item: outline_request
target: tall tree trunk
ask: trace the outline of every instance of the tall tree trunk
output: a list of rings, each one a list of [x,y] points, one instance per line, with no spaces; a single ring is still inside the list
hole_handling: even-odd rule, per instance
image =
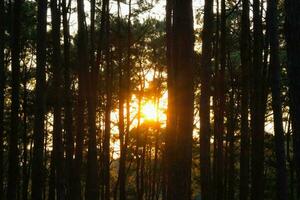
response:
[[[289,185],[290,189],[289,192],[289,196],[290,200],[294,200],[295,199],[294,184],[295,186],[294,171],[294,159],[292,159],[291,154],[291,122],[290,117],[289,115],[287,128],[286,141],[287,159],[289,167]]]
[[[118,126],[119,130],[120,150],[119,166],[118,175],[118,189],[120,197],[120,199],[125,197],[123,193],[124,189],[122,185],[120,184],[124,185],[123,183],[125,179],[125,168],[126,154],[126,150],[124,142],[125,138],[124,114],[125,93],[124,82],[125,84],[124,73],[124,69],[122,65],[121,43],[119,38],[118,43],[118,53],[119,75],[119,106],[119,122]],[[117,1],[118,7],[118,26],[117,33],[120,38],[121,31],[120,28],[121,24],[120,11],[121,7],[120,6],[120,0]],[[123,195],[123,197],[120,196]]]
[[[52,60],[53,74],[53,88],[56,93],[54,97],[54,114],[53,137],[53,142],[54,160],[56,193],[56,199],[60,200],[64,200],[65,197],[64,171],[63,173],[64,167],[63,165],[64,161],[64,153],[62,141],[62,137],[61,110],[62,106],[61,101],[62,90],[61,85],[61,63],[62,59],[61,59],[60,36],[60,22],[61,24],[60,15],[60,6],[57,2],[57,0],[50,0],[51,8],[52,31],[53,49],[53,56]]]
[[[235,92],[235,83],[232,70],[231,70],[230,74],[231,82],[231,91],[229,95],[230,98],[228,108],[229,106],[227,119],[228,119],[227,125],[227,129],[228,143],[229,141],[228,148],[228,190],[226,194],[227,194],[227,200],[234,200],[235,198],[235,184],[236,180],[235,175],[236,177],[235,168],[235,150],[234,152],[235,144],[235,137],[236,121],[237,119],[235,109],[236,111],[235,101],[238,101],[234,98],[236,97]]]
[[[112,107],[112,97],[113,77],[113,71],[110,59],[109,44],[106,45],[106,60],[107,70],[106,75],[107,89],[106,94],[107,92],[106,113],[106,118],[105,126],[106,124],[105,133],[105,139],[104,137],[105,145],[104,147],[106,154],[104,154],[105,158],[105,199],[108,200],[110,199],[110,147],[111,127],[110,128],[111,121],[111,117],[110,115]],[[107,27],[107,34],[106,32],[107,37],[106,38],[108,44],[109,41],[109,33],[108,28],[110,27]],[[109,7],[107,4],[107,9],[108,11]],[[107,21],[109,16],[110,15],[107,15]]]
[[[4,40],[5,34],[5,30],[4,23],[0,23],[0,200],[4,199],[3,198],[3,147],[4,127],[4,105],[5,79],[6,81],[5,74],[4,50],[5,48]],[[0,21],[4,22],[5,16],[5,11],[4,0],[0,0]]]
[[[268,22],[270,45],[270,67],[271,81],[272,101],[273,115],[274,121],[275,143],[275,148],[277,163],[276,161],[277,179],[276,183],[277,185],[277,196],[278,200],[288,200],[288,192],[287,175],[286,164],[285,149],[284,145],[285,141],[284,133],[282,121],[282,112],[281,93],[281,89],[280,85],[281,81],[281,72],[279,56],[278,26],[277,5],[277,0],[269,0],[268,3],[267,18]]]
[[[300,83],[299,79],[300,73],[300,59],[299,55],[300,47],[300,17],[299,13],[300,7],[300,2],[296,0],[286,0],[285,3],[286,18],[285,27],[285,31],[287,46],[287,67],[289,83],[290,106],[291,114],[292,127],[293,131],[294,142],[295,164],[296,173],[297,177],[297,187],[298,199],[300,196],[300,122],[299,124],[300,118]]]
[[[74,185],[73,168],[74,143],[73,130],[73,123],[72,100],[71,88],[70,67],[70,37],[68,20],[68,16],[69,8],[66,2],[66,0],[62,0],[62,4],[63,26],[64,47],[63,52],[64,50],[64,126],[66,137],[66,166],[65,170],[66,174],[66,195],[69,200],[75,199],[74,194],[75,194],[74,189]]]
[[[241,69],[242,73],[241,78],[241,134],[240,150],[240,183],[239,185],[240,187],[239,200],[249,200],[249,165],[250,159],[249,155],[250,151],[250,145],[249,124],[248,122],[249,114],[248,110],[249,106],[249,76],[250,70],[249,70],[251,62],[250,49],[250,31],[249,8],[249,0],[243,0],[242,3],[241,31],[240,36],[240,41],[241,63]]]
[[[47,0],[38,0],[38,12],[37,35],[37,57],[36,80],[36,86],[35,93],[36,91],[35,108],[34,133],[33,139],[34,139],[33,157],[32,166],[32,200],[42,200],[43,195],[44,181],[43,151],[44,149],[44,134],[45,104],[45,100],[46,78],[45,74],[46,56],[46,27],[47,5]]]
[[[74,191],[77,193],[74,196],[76,200],[79,200],[83,198],[82,193],[82,189],[81,180],[82,172],[83,150],[83,141],[85,133],[84,127],[85,109],[86,102],[87,84],[86,82],[88,74],[88,67],[87,48],[86,43],[87,45],[87,39],[85,21],[84,3],[83,0],[77,0],[77,9],[78,31],[78,40],[77,44],[78,62],[79,66],[78,67],[78,98],[76,114],[77,133],[76,138],[76,143],[74,172],[75,180]]]
[[[204,11],[204,19],[202,37],[202,51],[201,68],[200,77],[201,85],[200,108],[200,162],[200,172],[201,176],[200,178],[201,196],[203,200],[211,200],[211,175],[210,152],[210,92],[210,81],[212,62],[211,64],[212,46],[213,24],[213,0],[205,0]]]
[[[105,0],[102,5],[101,24],[100,41],[100,45],[98,49],[98,56],[99,62],[102,57],[103,59],[102,63],[105,64],[105,84],[106,82],[105,89],[106,100],[105,111],[105,127],[103,143],[103,175],[102,179],[103,179],[104,192],[103,199],[110,200],[110,148],[111,126],[111,120],[112,98],[113,76],[113,71],[111,63],[110,48],[110,36],[109,38],[110,30],[109,5],[109,0]]]
[[[251,181],[252,185],[251,190],[251,200],[262,200],[264,197],[264,113],[264,98],[263,69],[263,59],[262,55],[263,49],[263,43],[262,20],[261,7],[260,0],[253,0],[253,31],[254,36],[253,49],[252,81],[251,106],[251,117],[252,139],[251,161],[252,171]]]
[[[216,71],[216,83],[215,87],[216,93],[216,101],[214,101],[216,108],[214,115],[215,121],[214,120],[215,125],[216,159],[216,173],[214,178],[216,186],[216,193],[215,197],[217,200],[221,200],[224,198],[223,195],[224,167],[223,148],[223,139],[225,134],[224,129],[224,120],[225,98],[225,76],[226,54],[226,19],[225,0],[221,0],[221,23],[220,50],[220,66],[217,66]]]
[[[11,121],[10,132],[8,138],[8,178],[7,195],[7,199],[13,200],[17,199],[17,191],[19,184],[19,162],[18,158],[19,152],[18,148],[19,122],[19,104],[20,76],[20,32],[21,22],[20,20],[21,16],[21,12],[22,0],[16,0],[13,4],[12,32],[11,39],[11,55],[12,77],[12,91],[11,102],[12,100],[11,107]]]
[[[88,76],[85,76],[86,80],[84,80],[88,83],[87,88],[87,94],[86,98],[88,109],[88,134],[89,132],[88,139],[88,146],[87,175],[85,191],[86,191],[86,199],[99,199],[99,193],[98,170],[97,154],[96,133],[96,109],[98,97],[97,90],[98,76],[99,66],[95,64],[95,61],[94,50],[95,52],[94,43],[95,15],[95,1],[93,0],[91,2],[91,32],[90,37],[91,35],[91,42],[90,46],[91,52],[90,60],[91,72],[88,71]],[[83,53],[87,60],[88,58],[87,49]],[[86,46],[86,43],[82,44],[82,45]],[[87,38],[84,39],[87,40]],[[87,67],[89,66],[84,66]]]
[[[140,150],[141,144],[141,105],[144,89],[144,81],[141,79],[144,79],[140,76],[139,75],[139,80],[140,88],[138,92],[138,104],[137,102],[138,107],[137,116],[136,141],[136,147],[135,151],[136,161],[136,178],[135,176],[136,186],[137,200],[141,200],[143,199],[141,193],[141,154]],[[141,69],[142,69],[142,65],[140,61],[139,65],[140,64]]]
[[[131,98],[130,89],[131,64],[131,10],[131,0],[129,0],[128,5],[129,12],[128,16],[127,41],[127,47],[126,66],[124,69],[124,79],[121,81],[124,81],[125,87],[123,91],[123,96],[124,100],[120,100],[120,103],[122,103],[122,112],[120,109],[120,114],[123,119],[123,136],[122,140],[125,140],[121,144],[122,154],[121,152],[120,163],[119,180],[120,180],[119,184],[120,200],[126,200],[126,168],[127,152],[127,148],[129,136],[130,126],[130,102]],[[126,126],[125,128],[124,125],[124,102],[126,102]],[[126,131],[125,130],[126,127]]]
[[[171,179],[172,175],[172,170],[174,159],[174,149],[173,134],[175,125],[174,122],[175,114],[174,109],[175,105],[174,104],[174,72],[172,58],[172,51],[173,37],[172,26],[173,4],[173,0],[167,0],[166,5],[166,44],[167,52],[166,50],[167,68],[167,79],[168,95],[168,99],[167,122],[167,133],[165,139],[166,146],[165,147],[165,162],[164,166],[166,186],[164,200],[171,200],[169,189],[173,187],[173,183]],[[143,176],[143,173],[140,174]],[[143,170],[143,166],[142,168],[141,170]]]
[[[215,16],[216,15],[215,19],[216,23],[215,33],[213,41],[213,54],[215,62],[214,63],[214,71],[215,75],[213,77],[212,81],[212,85],[214,88],[212,96],[213,96],[213,108],[212,108],[214,113],[213,134],[213,149],[212,170],[211,181],[212,183],[211,188],[212,186],[211,190],[217,190],[217,185],[219,177],[217,175],[217,155],[218,149],[217,151],[218,146],[217,145],[219,136],[218,127],[218,103],[219,84],[218,86],[219,80],[220,56],[219,57],[220,51],[220,20],[220,1],[216,0],[216,12]],[[216,199],[217,193],[218,192],[214,192],[211,197],[212,199]]]
[[[28,198],[28,193],[29,177],[28,170],[29,166],[28,161],[28,148],[27,150],[28,142],[28,124],[27,126],[28,120],[28,93],[27,88],[28,74],[27,67],[24,63],[23,70],[23,105],[22,103],[23,111],[23,133],[22,137],[23,147],[23,154],[22,173],[22,198],[23,200],[27,200]]]
[[[191,174],[192,152],[192,141],[193,119],[193,91],[194,53],[193,49],[194,45],[193,21],[192,0],[187,0],[183,1],[179,1],[173,2],[172,31],[172,41],[173,43],[171,47],[172,50],[171,59],[172,64],[167,67],[172,67],[174,73],[168,74],[172,80],[174,85],[171,85],[173,94],[173,98],[172,113],[168,113],[173,120],[174,127],[167,131],[172,131],[173,139],[168,143],[171,143],[172,157],[171,163],[169,163],[170,168],[168,180],[168,199],[188,200],[191,199]]]
[[[53,149],[51,152],[50,161],[49,172],[50,170],[49,174],[48,183],[48,200],[55,200],[56,198],[56,194],[55,190],[56,186],[55,175],[55,152]],[[48,161],[44,162],[47,163],[47,162]],[[45,146],[47,146],[46,144]],[[46,167],[46,164],[45,165]]]

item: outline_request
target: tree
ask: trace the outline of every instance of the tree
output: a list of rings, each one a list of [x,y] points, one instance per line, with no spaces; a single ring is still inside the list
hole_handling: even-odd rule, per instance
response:
[[[87,92],[86,97],[88,112],[88,149],[87,170],[86,191],[86,195],[85,193],[87,199],[98,199],[99,195],[98,186],[99,188],[98,177],[98,168],[97,155],[96,132],[96,108],[98,97],[97,99],[97,94],[98,70],[99,66],[95,65],[94,54],[92,53],[91,59],[90,64],[91,62],[91,72],[89,72],[89,66],[85,63],[79,67],[84,67],[85,69],[86,76],[84,76],[85,80],[87,83]],[[94,52],[93,42],[94,38],[94,14],[93,9],[90,16],[92,17],[91,24],[91,48],[92,52]],[[88,54],[86,46],[86,43],[82,43],[81,47],[85,46],[82,53],[86,60],[88,60]],[[79,42],[87,42],[87,32],[83,35],[86,36]],[[84,9],[81,9],[82,15],[84,18]],[[86,31],[83,26],[81,31]],[[81,19],[85,21],[85,18]],[[83,7],[84,2],[81,6]],[[94,6],[92,4],[92,9]]]
[[[216,173],[214,179],[216,185],[215,186],[216,193],[215,198],[222,200],[224,194],[223,192],[224,172],[223,143],[223,139],[225,135],[224,126],[225,99],[225,82],[226,48],[226,4],[225,0],[221,0],[221,27],[220,44],[220,54],[219,52],[220,58],[216,57],[216,59],[220,59],[220,65],[216,64],[216,72],[215,77],[216,81],[215,88],[215,98],[214,105],[215,109],[214,116],[216,147],[216,159],[215,163],[216,169]]]
[[[241,96],[241,140],[240,147],[241,145],[240,160],[240,200],[247,200],[249,197],[249,165],[250,159],[249,154],[250,146],[249,123],[248,124],[249,114],[248,110],[249,108],[249,77],[251,61],[250,48],[250,31],[249,8],[249,0],[243,0],[242,3],[241,29],[240,38],[240,44],[241,66],[241,91],[242,89]]]
[[[63,174],[64,166],[63,167],[64,159],[64,152],[62,140],[62,125],[61,123],[62,119],[61,115],[62,115],[61,93],[62,92],[61,81],[61,66],[62,58],[61,60],[60,37],[60,25],[61,21],[60,16],[61,16],[60,11],[60,5],[58,5],[57,0],[50,0],[51,10],[52,33],[53,47],[53,55],[52,59],[53,75],[53,90],[58,93],[54,96],[53,102],[54,106],[54,114],[53,137],[53,150],[54,156],[50,159],[54,159],[54,169],[55,167],[54,173],[56,189],[56,198],[60,200],[65,199],[65,187]]]
[[[34,143],[33,151],[32,170],[32,200],[43,200],[44,176],[43,156],[44,148],[44,137],[45,103],[45,99],[46,77],[45,71],[46,61],[46,27],[47,5],[47,0],[38,0],[38,11],[37,38],[37,63],[36,72],[35,105],[34,133],[33,137]]]
[[[174,127],[170,129],[168,134],[172,134],[173,139],[170,141],[172,149],[171,162],[169,165],[171,168],[168,175],[168,179],[169,183],[167,193],[169,199],[176,199],[181,200],[186,199],[191,199],[191,173],[192,151],[193,110],[193,90],[194,54],[193,18],[192,5],[192,0],[187,1],[179,1],[173,2],[172,8],[173,14],[170,20],[173,21],[171,29],[172,44],[170,48],[172,53],[170,58],[171,62],[170,69],[171,67],[173,73],[169,74],[170,77],[173,96],[172,107],[172,113],[169,113],[171,122]]]
[[[211,62],[212,51],[213,15],[213,0],[206,0],[204,7],[204,18],[202,36],[202,55],[201,60],[200,81],[201,85],[200,108],[200,162],[201,196],[203,200],[211,200],[211,182],[210,159],[210,92],[210,80],[212,63]]]
[[[297,77],[299,77],[300,71],[299,73],[299,68],[300,60],[298,55],[297,57],[297,52],[299,52],[300,46],[300,32],[299,17],[300,2],[295,0],[285,0],[285,11],[286,15],[285,28],[285,32],[287,47],[287,66],[289,85],[290,106],[290,110],[292,123],[293,136],[294,140],[295,165],[298,182],[297,187],[298,198],[300,195],[300,136],[300,126],[299,122],[300,118],[300,84]]]
[[[5,47],[4,43],[5,31],[4,23],[1,23],[0,26],[0,199],[3,199],[3,152],[3,148],[4,128],[4,102],[5,76],[5,72],[4,51]],[[5,10],[4,4],[4,0],[0,0],[0,21],[4,21],[5,17],[5,13],[4,8]]]
[[[84,117],[86,101],[87,85],[88,68],[87,63],[88,63],[87,41],[87,36],[85,22],[84,4],[83,0],[77,0],[77,9],[78,31],[77,51],[78,55],[78,65],[77,69],[78,79],[78,97],[77,108],[76,113],[77,111],[76,126],[77,130],[76,141],[75,164],[74,174],[75,176],[74,191],[76,192],[75,199],[82,199],[81,186],[82,167],[83,153],[83,142],[85,130],[84,129]],[[86,194],[89,195],[89,191],[87,189]],[[92,190],[95,188],[89,188]]]
[[[103,52],[105,56],[105,62],[106,66],[105,73],[105,83],[106,81],[105,90],[106,95],[105,118],[105,133],[103,143],[103,159],[104,171],[103,175],[105,191],[104,192],[104,199],[109,200],[110,198],[110,150],[111,128],[111,119],[112,101],[113,79],[113,66],[111,62],[110,47],[110,36],[109,38],[110,31],[109,0],[103,1],[103,10],[101,19],[102,21],[102,28],[101,32],[103,39],[101,42],[106,44],[103,44]]]
[[[131,47],[132,43],[131,39],[131,23],[132,9],[131,0],[129,0],[128,4],[127,35],[127,39],[126,64],[123,70],[120,74],[121,78],[120,77],[121,84],[125,84],[119,88],[120,92],[119,110],[119,116],[120,120],[119,124],[120,146],[121,150],[120,155],[119,180],[119,190],[120,200],[126,200],[126,169],[127,151],[127,147],[129,138],[130,124],[131,123],[130,116],[130,112],[131,88],[131,82],[130,80],[132,64],[131,61]],[[125,118],[124,111],[124,104],[126,104],[126,125],[124,118]]]
[[[277,182],[276,180],[277,188],[277,195],[278,199],[283,200],[289,199],[288,196],[287,173],[286,168],[286,163],[284,141],[284,133],[282,121],[282,114],[281,91],[281,72],[279,56],[278,26],[277,5],[277,1],[268,1],[268,22],[270,45],[270,69],[271,83],[272,101],[273,115],[274,121],[275,143],[275,147],[277,163],[276,169],[277,171]]]
[[[264,197],[264,133],[265,99],[265,95],[263,67],[263,37],[262,22],[261,7],[260,0],[253,0],[253,32],[254,36],[253,45],[253,63],[251,71],[252,76],[251,89],[251,120],[252,138],[251,161],[252,170],[251,183],[251,200],[262,200]]]
[[[65,171],[67,175],[66,178],[67,192],[67,198],[71,200],[75,198],[73,195],[75,194],[74,187],[74,181],[73,183],[74,178],[73,174],[74,168],[73,162],[74,148],[73,124],[72,97],[71,88],[70,65],[70,37],[68,20],[68,16],[69,8],[66,3],[66,0],[62,0],[63,27],[64,49],[63,47],[64,61],[64,95],[64,109],[65,115],[64,119],[65,127],[64,127],[66,134],[66,166]]]
[[[20,16],[22,1],[18,0],[13,3],[13,14],[11,43],[12,63],[12,95],[11,100],[12,98],[11,111],[11,131],[9,135],[9,158],[8,179],[7,198],[13,200],[17,198],[17,189],[19,182],[19,174],[18,172],[19,168],[18,153],[19,155],[18,148],[18,142],[19,116],[18,118],[19,112],[19,97],[20,85],[19,87],[20,81],[19,77],[20,75],[20,24],[21,26]]]

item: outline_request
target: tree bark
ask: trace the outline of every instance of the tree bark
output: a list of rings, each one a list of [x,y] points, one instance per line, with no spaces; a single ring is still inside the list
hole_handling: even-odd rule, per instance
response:
[[[289,87],[290,105],[293,137],[294,149],[295,168],[297,179],[297,193],[298,199],[300,196],[300,122],[299,124],[300,118],[300,84],[299,80],[300,72],[300,59],[299,55],[300,47],[300,17],[299,13],[300,7],[300,2],[296,0],[286,0],[285,3],[286,18],[285,25],[285,32],[287,47],[287,71],[288,73]]]
[[[276,180],[277,188],[277,200],[288,200],[288,192],[287,175],[286,164],[285,149],[284,144],[285,140],[283,127],[282,120],[282,113],[281,90],[281,85],[280,87],[281,79],[281,72],[279,56],[279,50],[278,29],[277,0],[269,0],[268,3],[267,16],[268,24],[270,44],[270,68],[271,82],[272,102],[274,126],[275,138],[275,146],[276,160],[277,182]]]
[[[88,70],[88,66],[81,66],[87,68],[88,76],[84,76],[89,79],[84,80],[88,83],[87,88],[87,94],[86,98],[88,109],[88,127],[89,125],[88,132],[88,150],[87,171],[86,188],[85,186],[86,194],[85,193],[86,199],[99,199],[99,193],[98,170],[97,154],[96,133],[96,109],[98,97],[97,89],[98,77],[98,71],[99,66],[95,64],[94,51],[95,50],[94,46],[95,12],[94,13],[95,5],[95,1],[93,0],[91,2],[91,35],[90,33],[91,42],[90,46],[91,52],[90,61],[91,71]],[[87,49],[82,52],[88,60],[88,54]],[[86,35],[85,41],[87,41],[87,37]],[[86,44],[81,44],[86,46]]]
[[[62,4],[63,26],[63,30],[64,46],[63,50],[64,54],[64,107],[64,126],[66,137],[66,164],[65,168],[66,176],[66,197],[70,200],[75,199],[74,194],[75,194],[74,187],[74,179],[73,172],[74,168],[73,163],[74,147],[73,124],[72,98],[71,88],[70,67],[70,37],[68,20],[68,16],[69,8],[67,5],[66,0],[62,0]]]
[[[211,69],[212,65],[211,60],[212,51],[213,19],[213,0],[206,0],[204,7],[204,19],[202,35],[202,53],[201,62],[200,79],[201,85],[200,108],[200,163],[200,173],[201,175],[200,180],[201,192],[201,196],[203,200],[211,200],[211,175],[210,152],[210,137],[211,133],[210,126],[210,89]]]
[[[4,23],[0,23],[0,200],[2,200],[4,195],[3,194],[3,180],[4,182],[3,175],[3,149],[4,129],[4,102],[5,82],[6,79],[5,74],[4,50],[5,48],[4,40],[5,34],[5,30]],[[4,0],[0,0],[0,21],[4,21],[6,17],[5,14],[5,7]]]
[[[194,61],[194,42],[193,21],[192,0],[182,0],[173,2],[172,31],[172,43],[171,66],[174,73],[168,74],[172,80],[174,85],[171,85],[173,92],[173,105],[172,110],[169,114],[173,120],[174,128],[167,131],[173,131],[173,138],[170,142],[172,147],[172,162],[169,163],[170,169],[168,180],[168,199],[188,200],[191,199],[191,174],[192,152],[192,141],[193,119],[193,102],[194,98],[193,91],[194,93],[193,83]]]
[[[241,63],[241,69],[242,73],[241,78],[241,126],[240,159],[240,179],[239,190],[240,188],[239,199],[242,200],[249,200],[249,165],[250,159],[249,155],[250,151],[250,144],[249,125],[248,121],[249,117],[249,111],[248,113],[249,103],[249,77],[251,60],[250,49],[250,31],[249,8],[249,0],[243,0],[242,3],[241,31],[240,36],[240,41]]]
[[[22,198],[23,200],[27,200],[28,198],[28,192],[29,178],[28,167],[29,169],[28,156],[28,151],[27,147],[28,143],[28,124],[27,126],[28,120],[28,93],[27,89],[28,73],[26,64],[24,64],[23,69],[23,102],[22,106],[23,110],[23,133],[22,137],[23,147],[23,154],[22,173],[22,182],[23,180],[22,187]]]
[[[22,0],[16,0],[13,4],[12,32],[11,39],[11,55],[12,77],[12,86],[11,84],[12,89],[11,102],[12,100],[11,107],[11,121],[10,132],[8,136],[8,178],[7,195],[7,199],[13,200],[17,199],[17,191],[19,184],[19,161],[18,157],[19,153],[18,146],[18,137],[20,120],[18,116],[19,116],[19,103],[20,81],[20,32],[21,22],[20,20],[21,16],[21,12]]]
[[[104,149],[104,159],[105,165],[104,163],[105,169],[105,174],[104,172],[105,180],[105,199],[108,200],[110,199],[110,145],[111,129],[110,125],[111,121],[111,117],[110,115],[112,107],[112,83],[113,79],[112,70],[112,66],[109,59],[109,50],[106,50],[106,54],[107,58],[106,63],[107,67],[106,71],[106,84],[107,82],[106,91],[107,99],[105,111],[105,121],[106,119],[105,126],[105,135],[104,140],[105,142],[103,147]],[[107,38],[106,38],[108,41],[108,36],[109,32],[107,30]],[[109,48],[107,43],[107,49]]]
[[[38,0],[38,8],[37,39],[37,57],[36,80],[36,87],[35,91],[36,95],[35,104],[35,108],[34,135],[34,143],[32,167],[32,200],[42,200],[43,197],[44,179],[43,152],[44,148],[44,136],[45,102],[46,76],[45,77],[46,55],[46,27],[47,5],[47,0]]]
[[[216,148],[216,173],[214,178],[215,184],[215,199],[220,200],[224,199],[223,193],[224,171],[223,140],[225,134],[224,127],[224,120],[225,98],[225,76],[226,54],[226,15],[225,0],[221,0],[221,24],[220,28],[221,33],[220,37],[220,65],[221,66],[217,65],[216,72],[216,82],[215,86],[216,94],[216,101],[214,101],[216,109],[214,115]]]
[[[251,117],[252,139],[251,160],[252,172],[251,181],[252,185],[251,190],[251,200],[263,200],[264,196],[264,120],[265,110],[264,105],[265,97],[264,93],[263,58],[263,41],[262,22],[261,7],[260,0],[253,0],[253,32],[254,36],[253,47],[252,83],[251,104]]]
[[[85,135],[85,131],[84,127],[85,123],[85,112],[87,89],[87,84],[86,82],[88,74],[87,63],[88,65],[87,50],[87,36],[85,23],[85,19],[84,4],[83,0],[77,0],[77,9],[78,31],[77,51],[78,55],[78,97],[76,119],[77,128],[75,157],[75,161],[74,172],[75,180],[74,191],[77,193],[74,195],[76,200],[80,200],[83,199],[82,192],[81,178],[82,174],[83,148],[83,140]]]
[[[61,59],[60,36],[60,25],[61,21],[60,16],[60,6],[56,0],[50,0],[51,10],[52,29],[53,51],[52,63],[53,71],[53,90],[57,93],[54,97],[54,119],[53,132],[53,136],[54,166],[55,170],[54,173],[56,189],[56,199],[61,200],[65,200],[65,193],[64,168],[63,164],[64,162],[64,153],[62,141],[62,126],[61,122],[62,118],[61,116],[62,112],[61,95],[62,97],[61,78],[61,65],[62,59]]]

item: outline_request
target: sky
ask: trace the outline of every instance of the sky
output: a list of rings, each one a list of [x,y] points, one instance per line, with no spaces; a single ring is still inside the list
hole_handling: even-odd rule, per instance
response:
[[[140,20],[144,20],[150,17],[162,20],[165,18],[165,5],[166,0],[161,0],[157,3],[154,3],[154,7],[148,11],[144,13],[139,15]],[[71,14],[70,19],[70,26],[71,34],[76,34],[77,30],[77,13],[75,12]],[[90,4],[89,0],[84,0],[85,2],[85,10],[87,18],[86,22],[89,26],[90,22],[89,16],[90,14]],[[193,6],[194,12],[195,14],[196,10],[203,6],[204,2],[204,0],[193,0]],[[126,16],[128,15],[128,5],[123,3],[120,4],[121,10],[121,16],[125,17]],[[116,14],[117,12],[117,1],[113,1],[111,0],[110,3],[110,13],[112,13]],[[136,9],[137,7],[136,1],[139,1],[137,0],[132,0],[132,9]],[[71,5],[72,9],[76,9],[76,1],[72,1]],[[145,0],[149,2],[154,2],[154,0]],[[49,14],[48,18],[49,22],[51,20],[50,16]],[[50,9],[48,13],[50,14]]]

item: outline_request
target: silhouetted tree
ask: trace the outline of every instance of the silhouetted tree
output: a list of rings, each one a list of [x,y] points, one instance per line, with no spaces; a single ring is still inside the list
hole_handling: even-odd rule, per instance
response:
[[[36,86],[35,91],[36,95],[35,102],[35,109],[34,132],[33,138],[34,142],[33,152],[32,169],[32,200],[43,200],[44,176],[44,166],[43,162],[44,142],[44,130],[45,110],[46,76],[45,72],[46,62],[46,27],[47,5],[47,0],[38,0],[38,13],[37,17],[38,21],[37,26],[37,56],[36,79]]]
[[[299,66],[300,60],[298,55],[297,57],[297,52],[299,52],[300,46],[300,32],[299,17],[300,2],[295,0],[286,0],[285,3],[286,18],[285,25],[285,31],[287,47],[287,67],[289,83],[289,89],[290,103],[292,126],[294,142],[295,164],[297,177],[298,181],[297,184],[297,188],[298,198],[300,195],[300,181],[299,183],[300,177],[300,126],[299,122],[300,118],[300,84],[298,80],[299,74]]]
[[[213,0],[206,0],[204,7],[204,18],[202,36],[203,43],[202,44],[202,55],[201,59],[200,80],[201,85],[200,108],[200,163],[200,170],[201,178],[200,176],[201,193],[201,197],[205,200],[211,200],[211,179],[210,148],[210,137],[211,133],[210,126],[210,95],[211,93],[210,88],[211,74],[212,62],[211,64],[212,54],[213,16]]]

